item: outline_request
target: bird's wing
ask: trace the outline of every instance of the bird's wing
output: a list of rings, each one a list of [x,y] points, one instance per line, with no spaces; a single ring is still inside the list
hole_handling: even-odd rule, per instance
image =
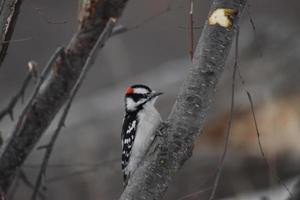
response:
[[[124,173],[124,169],[127,167],[129,160],[133,144],[135,139],[137,126],[138,123],[137,118],[127,115],[125,115],[123,123],[121,138],[122,144],[122,169]]]

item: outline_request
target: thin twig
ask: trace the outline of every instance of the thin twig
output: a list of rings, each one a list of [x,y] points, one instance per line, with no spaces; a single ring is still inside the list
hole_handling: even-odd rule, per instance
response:
[[[189,51],[191,61],[193,59],[194,49],[194,28],[193,30],[194,25],[193,12],[194,3],[193,0],[190,0],[190,13],[189,11],[190,19],[190,28],[189,26],[190,30],[190,49]]]
[[[208,187],[208,188],[201,189],[192,193],[189,194],[181,197],[182,198],[176,199],[179,200],[184,200],[188,198],[193,197],[197,195],[198,196],[200,194],[202,194],[212,189],[212,187]]]
[[[33,37],[27,37],[27,38],[13,39],[7,40],[2,42],[2,44],[4,44],[9,43],[9,44],[22,42],[29,41],[33,39]]]
[[[225,160],[228,148],[229,141],[231,128],[233,119],[234,109],[235,90],[236,74],[238,66],[238,48],[239,30],[239,26],[237,25],[236,33],[235,50],[235,60],[234,65],[232,78],[231,97],[230,117],[229,119],[227,128],[225,136],[225,141],[223,153],[221,157],[216,177],[214,181],[213,187],[209,200],[213,200],[217,189],[224,165]]]
[[[258,40],[257,37],[257,32],[256,28],[252,15],[251,16],[250,5],[248,1],[247,4],[246,9],[245,9],[247,14],[249,18],[250,23],[254,34],[254,37],[258,46],[259,56],[262,57],[263,55],[262,49],[259,42],[256,40]]]
[[[260,137],[261,135],[259,131],[258,124],[256,118],[255,112],[254,110],[254,106],[251,94],[247,88],[246,89],[246,84],[244,79],[241,73],[239,66],[237,66],[238,74],[242,84],[242,86],[247,95],[249,103],[250,103],[250,107],[254,123],[256,131],[258,144],[260,153],[267,167],[270,171],[271,174],[277,181],[288,193],[291,199],[294,196],[288,187],[281,179],[276,173],[274,169],[266,157]],[[250,5],[251,4],[247,3],[246,10],[246,12],[248,16],[256,39],[257,39],[257,33],[255,24],[250,12]],[[260,55],[261,57],[263,56],[260,46],[259,49]]]
[[[18,133],[19,127],[22,124],[23,120],[32,104],[36,97],[39,91],[41,86],[44,82],[45,79],[49,73],[51,69],[53,63],[58,56],[63,50],[63,48],[62,47],[58,47],[55,52],[50,59],[40,75],[34,90],[30,98],[22,112],[20,116],[19,117],[19,121],[18,119],[19,124],[17,124],[16,128],[13,133],[12,136],[13,137]]]
[[[247,95],[250,105],[252,115],[254,122],[255,127],[257,135],[257,139],[260,152],[266,165],[270,171],[273,177],[275,177],[278,183],[284,187],[284,188],[288,193],[290,198],[292,199],[293,195],[292,193],[288,187],[281,179],[276,173],[274,169],[267,159],[264,152],[260,137],[261,135],[259,131],[258,126],[254,109],[253,101],[251,96],[250,92],[246,90]]]
[[[128,28],[126,26],[120,25],[116,25],[118,26],[115,26],[112,32],[111,36],[115,36],[123,33],[128,31]]]
[[[42,179],[46,172],[47,167],[50,156],[56,140],[60,132],[60,130],[64,127],[65,121],[72,103],[75,96],[83,81],[85,77],[87,72],[92,64],[94,60],[94,57],[98,49],[104,45],[104,43],[109,37],[116,22],[116,19],[112,18],[110,18],[110,19],[102,33],[91,51],[81,72],[79,77],[76,82],[66,102],[66,105],[64,109],[61,117],[58,123],[58,125],[53,135],[50,140],[49,144],[47,147],[38,176],[35,186],[35,188],[31,199],[36,200],[37,197],[37,193],[41,184]]]
[[[199,194],[201,194],[207,191],[211,191],[212,187],[204,188],[205,189],[201,188],[202,187],[208,185],[208,181],[213,177],[215,176],[215,175],[214,171],[213,173],[210,173],[202,182],[201,180],[200,187],[200,188],[196,191],[192,193],[187,194],[183,196],[176,200],[182,200],[190,197],[197,198],[198,198]]]
[[[11,187],[11,189],[9,193],[9,195],[8,195],[10,200],[14,199],[14,197],[20,185],[21,181],[29,188],[33,190],[34,188],[34,186],[28,178],[25,173],[21,168],[18,172],[18,173],[14,181],[13,187]],[[45,199],[45,197],[42,192],[38,191],[40,192],[38,194],[41,199]]]
[[[23,82],[22,86],[18,92],[18,93],[13,96],[10,100],[8,104],[0,113],[0,123],[6,115],[10,116],[10,118],[13,122],[14,120],[14,116],[13,111],[16,105],[20,98],[23,99],[23,97],[25,93],[26,89],[30,82],[32,77],[32,73],[29,72],[24,81]]]
[[[21,179],[25,185],[29,188],[33,190],[34,190],[34,185],[28,178],[23,170],[20,170],[19,177],[20,177],[20,181]],[[40,191],[38,191],[38,195],[41,199],[45,199],[45,195]]]
[[[291,199],[292,199],[293,195],[292,191],[287,186],[276,173],[274,169],[267,159],[265,155],[265,154],[262,143],[260,137],[261,135],[258,126],[254,109],[254,106],[251,94],[247,88],[246,89],[245,81],[241,73],[239,66],[238,67],[238,74],[242,84],[242,86],[247,95],[248,100],[250,104],[250,107],[254,123],[256,131],[258,144],[260,153],[268,169],[269,169],[272,176],[275,177],[276,181],[287,191]]]
[[[14,182],[10,189],[10,190],[7,195],[8,197],[8,199],[13,200],[18,189],[19,189],[20,183],[21,180],[19,175],[20,173],[19,171],[18,174],[14,180]]]

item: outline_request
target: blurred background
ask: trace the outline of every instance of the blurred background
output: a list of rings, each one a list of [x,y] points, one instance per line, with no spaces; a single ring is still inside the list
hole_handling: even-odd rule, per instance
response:
[[[123,113],[123,94],[128,86],[135,83],[143,83],[166,93],[157,101],[157,107],[164,118],[168,116],[182,82],[190,66],[189,52],[189,2],[182,0],[130,0],[119,23],[129,28],[129,31],[111,38],[100,52],[81,89],[73,105],[66,123],[66,127],[61,133],[53,151],[44,186],[44,192],[48,199],[60,200],[65,199],[118,199],[123,189],[120,162],[121,145],[120,138]],[[291,184],[300,171],[300,146],[299,141],[300,121],[300,86],[299,82],[300,66],[300,39],[299,14],[300,2],[293,0],[287,2],[279,0],[266,0],[262,1],[250,1],[250,13],[255,23],[257,32],[253,32],[247,11],[242,18],[239,45],[239,64],[246,88],[251,92],[261,137],[261,141],[266,157],[271,165],[272,170],[267,166],[259,150],[255,128],[247,96],[239,78],[236,93],[236,106],[227,156],[217,192],[217,198],[258,199],[250,195],[254,192],[263,191],[263,197],[274,196],[272,200],[287,196],[287,192],[278,183],[277,176]],[[12,40],[22,40],[11,43],[5,61],[0,69],[0,108],[5,107],[11,97],[20,87],[26,76],[27,61],[36,60],[42,68],[58,46],[65,46],[71,38],[77,27],[77,0],[28,0],[23,3]],[[170,186],[165,199],[169,200],[186,199],[208,199],[224,144],[224,133],[228,124],[231,90],[231,78],[234,56],[232,52],[218,87],[215,101],[205,127],[195,146],[193,156],[187,162]],[[211,0],[194,1],[195,46],[207,15]],[[35,149],[22,168],[31,183],[35,181],[44,151]],[[32,190],[21,182],[11,199],[30,199]],[[5,139],[10,133],[15,124],[7,118],[0,125],[0,129]],[[56,125],[55,120],[38,145],[46,144]],[[15,111],[16,117],[23,106],[19,104]],[[279,193],[272,192],[274,187]],[[32,87],[27,90],[27,97]]]

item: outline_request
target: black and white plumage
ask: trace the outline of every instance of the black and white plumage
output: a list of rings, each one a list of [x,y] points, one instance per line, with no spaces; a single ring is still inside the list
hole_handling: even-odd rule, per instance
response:
[[[148,86],[142,85],[133,85],[127,89],[125,96],[125,115],[122,128],[121,141],[122,139],[122,169],[124,177],[124,185],[126,185],[129,177],[131,173],[135,170],[140,163],[144,157],[154,137],[155,130],[160,123],[161,119],[159,112],[155,109],[154,104],[159,95],[163,93],[152,91]]]

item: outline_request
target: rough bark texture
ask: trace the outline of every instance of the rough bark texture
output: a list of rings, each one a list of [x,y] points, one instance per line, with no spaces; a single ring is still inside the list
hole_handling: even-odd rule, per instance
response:
[[[133,200],[141,199],[145,200],[162,199],[166,191],[170,181],[188,158],[192,155],[193,146],[195,139],[199,134],[203,126],[205,118],[214,95],[216,86],[222,72],[231,47],[240,14],[246,4],[247,0],[214,0],[209,15],[217,8],[229,8],[233,9],[239,13],[238,15],[233,16],[233,27],[225,28],[218,25],[210,25],[206,23],[199,41],[197,47],[189,74],[184,82],[172,111],[167,121],[161,124],[157,132],[157,136],[144,161],[131,177],[128,184],[120,198],[122,200]]]
[[[14,29],[17,19],[22,0],[2,0],[0,4],[0,54],[0,67],[5,57],[9,44],[9,40],[11,39]]]
[[[78,30],[73,37],[68,46],[57,58],[52,67],[52,71],[49,77],[42,87],[35,100],[30,106],[25,116],[18,121],[13,134],[15,137],[11,138],[1,154],[0,161],[0,186],[4,192],[9,188],[19,166],[20,167],[43,133],[47,128],[55,116],[67,99],[77,79],[81,72],[90,52],[98,38],[105,28],[107,23],[110,18],[119,18],[128,0],[85,0],[81,5],[79,16],[80,24]]]

